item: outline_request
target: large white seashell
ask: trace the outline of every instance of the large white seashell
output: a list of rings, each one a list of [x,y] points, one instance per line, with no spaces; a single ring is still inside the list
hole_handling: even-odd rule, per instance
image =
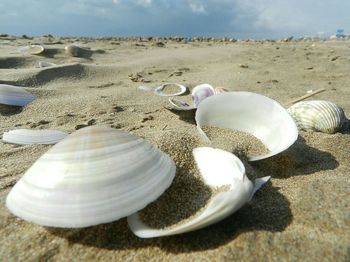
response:
[[[309,101],[302,101],[297,103],[293,105],[287,109],[288,113],[292,116],[297,125],[299,129],[304,130],[309,130],[322,132],[332,134],[347,129],[349,120],[346,117],[342,108],[333,102],[320,100],[311,100]]]
[[[268,181],[270,177],[259,178],[253,183],[249,180],[245,173],[245,169],[243,163],[234,155],[223,150],[206,147],[201,147],[193,149],[193,154],[197,165],[202,176],[206,184],[213,187],[224,186],[229,186],[228,191],[218,193],[210,200],[203,212],[189,221],[169,229],[155,229],[148,226],[141,221],[137,213],[128,217],[128,222],[131,229],[137,236],[144,238],[148,238],[172,235],[178,234],[195,230],[205,227],[221,220],[232,214],[240,208],[252,198],[254,194],[264,183]]]
[[[23,54],[31,54],[35,55],[43,53],[45,50],[45,48],[43,46],[39,45],[27,45],[29,46],[25,46],[18,49],[18,53],[19,52]]]
[[[195,117],[198,129],[203,136],[208,139],[201,127],[206,126],[213,126],[232,129],[251,134],[258,138],[269,149],[270,153],[258,156],[250,156],[249,160],[253,161],[267,158],[283,151],[293,144],[296,140],[298,135],[298,130],[293,120],[286,110],[276,101],[259,94],[248,92],[226,92],[208,98],[201,102],[197,109]]]
[[[3,142],[17,144],[25,145],[36,144],[55,144],[66,137],[68,134],[64,132],[56,130],[42,130],[20,129],[15,129],[17,130],[12,130],[4,133],[2,138]]]
[[[22,219],[38,224],[48,226],[74,228],[85,227],[110,222],[131,214],[141,209],[160,196],[171,183],[175,173],[175,165],[170,157],[142,139],[125,132],[101,126],[93,126],[78,130],[54,146],[38,160],[34,164],[15,185],[10,192],[6,200],[6,205],[11,212]]]
[[[35,100],[35,96],[28,92],[23,88],[22,87],[3,84],[0,84],[0,104],[10,105],[15,106],[25,106],[34,100]]]

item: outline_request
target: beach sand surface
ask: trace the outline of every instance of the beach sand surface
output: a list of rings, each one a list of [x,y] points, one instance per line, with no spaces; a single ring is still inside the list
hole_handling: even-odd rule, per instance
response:
[[[20,111],[8,112],[0,115],[0,133],[17,128],[46,129],[56,129],[72,133],[82,125],[104,125],[133,133],[156,145],[157,138],[170,133],[179,139],[197,133],[194,121],[184,121],[164,107],[169,105],[167,99],[138,89],[140,85],[155,87],[167,82],[180,83],[191,89],[198,84],[205,83],[224,87],[230,91],[247,91],[259,93],[274,99],[284,104],[304,94],[309,90],[327,89],[311,99],[330,100],[342,106],[350,118],[350,41],[329,41],[256,42],[200,42],[180,43],[173,41],[163,41],[164,46],[151,42],[121,41],[114,39],[93,39],[38,37],[31,39],[15,37],[0,37],[0,83],[23,86],[38,98]],[[193,232],[175,236],[152,239],[139,239],[129,230],[125,219],[84,229],[63,229],[47,228],[24,221],[11,214],[5,206],[5,198],[13,186],[33,163],[52,146],[48,145],[19,146],[0,142],[0,261],[227,261],[350,261],[350,209],[349,205],[350,187],[350,133],[325,134],[321,133],[301,132],[294,146],[276,156],[251,164],[259,176],[272,176],[271,181],[258,191],[251,202],[226,219],[212,226]],[[37,43],[41,44],[48,50],[42,55],[21,54],[17,51],[19,47]],[[64,46],[72,43],[89,48],[82,57],[71,57],[64,52]],[[38,68],[39,60],[58,64],[54,67]],[[191,99],[188,94],[179,98],[190,103]]]

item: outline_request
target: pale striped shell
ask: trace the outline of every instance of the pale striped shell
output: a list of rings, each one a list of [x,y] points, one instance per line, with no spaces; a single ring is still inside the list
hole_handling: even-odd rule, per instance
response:
[[[349,122],[346,117],[342,108],[333,102],[320,100],[312,100],[306,101],[299,102],[293,105],[289,108],[287,110],[293,118],[297,125],[300,130],[308,130],[317,131],[330,134],[340,131],[345,127],[345,123]]]

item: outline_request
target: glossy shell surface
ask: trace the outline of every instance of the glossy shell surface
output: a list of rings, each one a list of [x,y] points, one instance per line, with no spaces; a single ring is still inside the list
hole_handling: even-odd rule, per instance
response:
[[[42,130],[20,129],[15,129],[17,130],[12,130],[4,133],[2,138],[3,142],[17,144],[25,145],[36,144],[55,144],[65,138],[68,134],[64,132],[57,130]]]
[[[41,225],[56,227],[76,228],[90,226],[113,221],[136,212],[160,196],[171,183],[175,173],[175,165],[170,157],[142,139],[128,133],[110,128],[98,126],[93,126],[78,130],[54,146],[34,163],[12,189],[6,199],[6,206],[15,215],[25,220]]]
[[[348,121],[346,117],[342,108],[333,102],[320,100],[312,100],[308,101],[302,101],[297,103],[293,105],[287,109],[288,113],[292,116],[297,125],[299,129],[304,130],[318,131],[320,132],[332,134],[342,130],[344,126]]]
[[[2,104],[14,106],[25,106],[35,100],[35,96],[34,96],[23,88],[23,87],[8,85],[4,84],[0,84],[0,104]]]

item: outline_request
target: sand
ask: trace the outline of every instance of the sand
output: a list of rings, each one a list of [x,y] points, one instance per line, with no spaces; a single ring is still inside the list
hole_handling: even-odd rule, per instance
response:
[[[161,97],[139,90],[139,84],[155,87],[168,82],[182,83],[191,89],[197,84],[209,83],[215,86],[222,86],[230,90],[258,92],[284,104],[312,89],[327,88],[326,92],[319,94],[314,98],[332,101],[342,106],[348,118],[350,113],[350,56],[349,41],[326,40],[279,42],[264,41],[210,42],[191,42],[187,44],[166,40],[148,42],[126,41],[110,38],[104,39],[37,37],[32,39],[7,36],[0,38],[0,83],[24,86],[38,98],[22,110],[6,112],[0,116],[0,133],[14,128],[57,129],[72,133],[81,125],[105,125],[134,133],[157,145],[157,139],[170,132],[178,134],[176,139],[186,138],[197,132],[191,118],[182,119],[164,108],[169,105],[166,97]],[[350,184],[350,134],[300,133],[299,139],[291,148],[272,158],[250,163],[257,176],[272,175],[271,181],[256,193],[252,201],[226,219],[212,226],[183,235],[153,239],[138,239],[127,227],[126,219],[85,229],[69,230],[46,228],[29,223],[13,216],[5,207],[5,198],[12,187],[23,174],[50,146],[19,146],[0,143],[0,236],[0,258],[4,261],[143,261],[147,260],[192,261],[348,261],[350,257],[350,210],[349,206]],[[42,55],[22,55],[17,52],[18,47],[41,42],[48,50]],[[70,57],[64,51],[64,46],[72,43],[91,48],[83,57]],[[58,67],[38,68],[38,61],[54,62]],[[190,95],[185,95],[178,98],[191,103]],[[136,83],[128,77],[132,75],[141,75]]]

